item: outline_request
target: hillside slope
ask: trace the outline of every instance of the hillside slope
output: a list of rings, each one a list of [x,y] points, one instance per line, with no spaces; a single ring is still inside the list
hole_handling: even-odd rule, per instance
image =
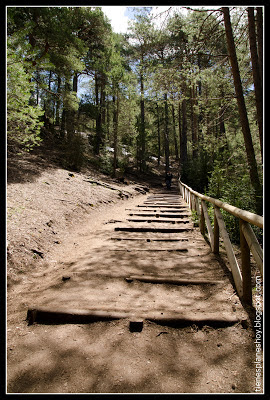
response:
[[[28,272],[40,267],[41,264],[51,262],[62,242],[70,235],[77,225],[82,224],[88,216],[99,214],[108,206],[141,193],[145,193],[148,188],[133,181],[113,179],[95,170],[85,170],[79,173],[69,171],[60,167],[56,153],[52,151],[45,151],[44,149],[24,156],[14,156],[8,160],[8,182],[6,195],[7,207],[7,274],[8,286],[25,278]]]

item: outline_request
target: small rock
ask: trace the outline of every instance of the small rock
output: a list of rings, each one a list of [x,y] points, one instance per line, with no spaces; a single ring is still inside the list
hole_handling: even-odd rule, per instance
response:
[[[44,258],[44,253],[41,252],[35,249],[31,249],[32,252],[38,255],[42,258]]]
[[[70,276],[63,276],[62,279],[62,281],[70,280]]]
[[[236,385],[235,384],[231,384],[233,385],[231,386],[234,391],[236,389]]]

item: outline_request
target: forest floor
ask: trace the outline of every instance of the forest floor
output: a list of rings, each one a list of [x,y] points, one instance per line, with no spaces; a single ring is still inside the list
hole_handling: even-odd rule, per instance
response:
[[[8,163],[7,208],[7,393],[14,393],[252,393],[255,387],[255,366],[254,332],[249,322],[245,327],[239,323],[231,326],[216,328],[206,325],[200,328],[195,325],[178,328],[160,325],[146,320],[142,332],[130,332],[125,319],[114,321],[101,321],[89,324],[27,325],[26,315],[29,304],[34,303],[40,292],[46,288],[53,287],[77,260],[90,254],[96,243],[96,233],[110,222],[119,220],[127,207],[131,208],[145,199],[152,182],[162,188],[164,178],[162,172],[142,181],[128,177],[123,183],[93,170],[77,173],[60,168],[57,163],[57,153],[43,150],[42,154],[38,151],[23,157],[14,156]],[[229,292],[233,307],[240,307],[239,299],[231,286]]]

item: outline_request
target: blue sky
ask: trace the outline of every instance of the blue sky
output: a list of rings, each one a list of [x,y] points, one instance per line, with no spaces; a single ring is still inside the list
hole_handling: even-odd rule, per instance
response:
[[[109,19],[113,28],[114,32],[121,33],[127,33],[128,27],[128,22],[133,16],[133,7],[137,7],[138,8],[143,6],[102,6],[101,7],[104,13]],[[176,10],[187,16],[188,10],[183,6],[161,6],[151,5],[152,9],[151,11],[152,15],[156,17],[154,21],[157,26],[160,26],[168,15],[165,11],[170,10],[171,15],[175,9]],[[211,6],[203,5],[201,6],[191,6],[193,9],[202,7],[206,9],[208,8],[212,9],[216,9],[221,6]]]
[[[129,19],[132,19],[133,15],[133,7],[121,6],[101,6],[102,9],[105,15],[110,19],[113,30],[118,33],[126,33],[128,28],[128,23]],[[152,11],[151,11],[153,15],[157,15],[169,9],[171,6],[152,6]],[[172,8],[180,9],[180,7],[173,6]],[[181,12],[186,12],[186,9],[181,9]],[[140,6],[135,6],[138,7]]]

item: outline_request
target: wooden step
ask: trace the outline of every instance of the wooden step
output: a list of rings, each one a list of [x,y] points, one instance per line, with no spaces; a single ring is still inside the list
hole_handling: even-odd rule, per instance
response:
[[[190,239],[184,238],[149,238],[131,237],[112,237],[109,239],[119,241],[134,241],[153,242],[180,242],[187,241]]]
[[[179,206],[183,204],[180,202],[154,202],[150,201],[152,202],[144,202],[143,204],[147,206],[151,205],[156,206],[167,206],[165,205],[172,206]]]
[[[166,228],[150,227],[152,226],[146,227],[132,227],[128,226],[130,227],[115,227],[114,229],[115,231],[132,232],[149,232],[168,233],[176,233],[193,231],[193,228]]]
[[[131,310],[115,309],[110,310],[96,308],[94,309],[70,309],[63,307],[54,307],[29,307],[27,313],[27,320],[29,325],[36,323],[56,324],[71,323],[79,324],[84,323],[89,323],[99,321],[108,321],[117,319],[134,318],[134,317],[161,323],[175,323],[192,325],[193,324],[222,325],[233,324],[244,320],[235,314],[222,313],[209,312],[205,313],[198,311],[188,312],[190,311],[175,312],[174,310],[168,311],[152,310],[154,311],[130,309]]]
[[[161,223],[178,224],[184,224],[191,223],[191,221],[189,220],[174,220],[156,219],[150,219],[140,218],[142,219],[136,218],[131,218],[126,220],[129,222],[133,222],[150,223]]]
[[[166,205],[162,204],[163,205],[152,204],[144,205],[146,204],[142,205],[138,205],[135,207],[142,208],[165,208],[170,209],[170,208],[178,210],[183,208],[187,209],[187,206],[183,205]]]
[[[147,213],[140,212],[142,213],[130,213],[127,215],[132,216],[148,217],[165,218],[186,218],[190,216],[190,214],[180,214],[174,213],[170,214],[166,213]]]
[[[161,284],[186,285],[212,285],[224,283],[223,281],[217,280],[207,279],[185,278],[173,277],[169,276],[141,275],[132,275],[126,278],[127,282],[131,282],[133,280],[137,280],[143,282]]]
[[[150,209],[152,208],[143,209],[137,210],[139,209],[130,209],[126,208],[126,211],[133,211],[143,213],[143,212],[148,213],[157,213],[161,214],[170,213],[186,213],[190,216],[191,214],[188,208],[176,209],[158,209],[158,207],[155,207],[155,209]]]
[[[135,252],[137,251],[142,252],[188,252],[188,248],[170,248],[172,249],[164,248],[165,249],[157,248],[136,248],[124,247],[122,248],[107,248],[108,251],[112,251]]]

